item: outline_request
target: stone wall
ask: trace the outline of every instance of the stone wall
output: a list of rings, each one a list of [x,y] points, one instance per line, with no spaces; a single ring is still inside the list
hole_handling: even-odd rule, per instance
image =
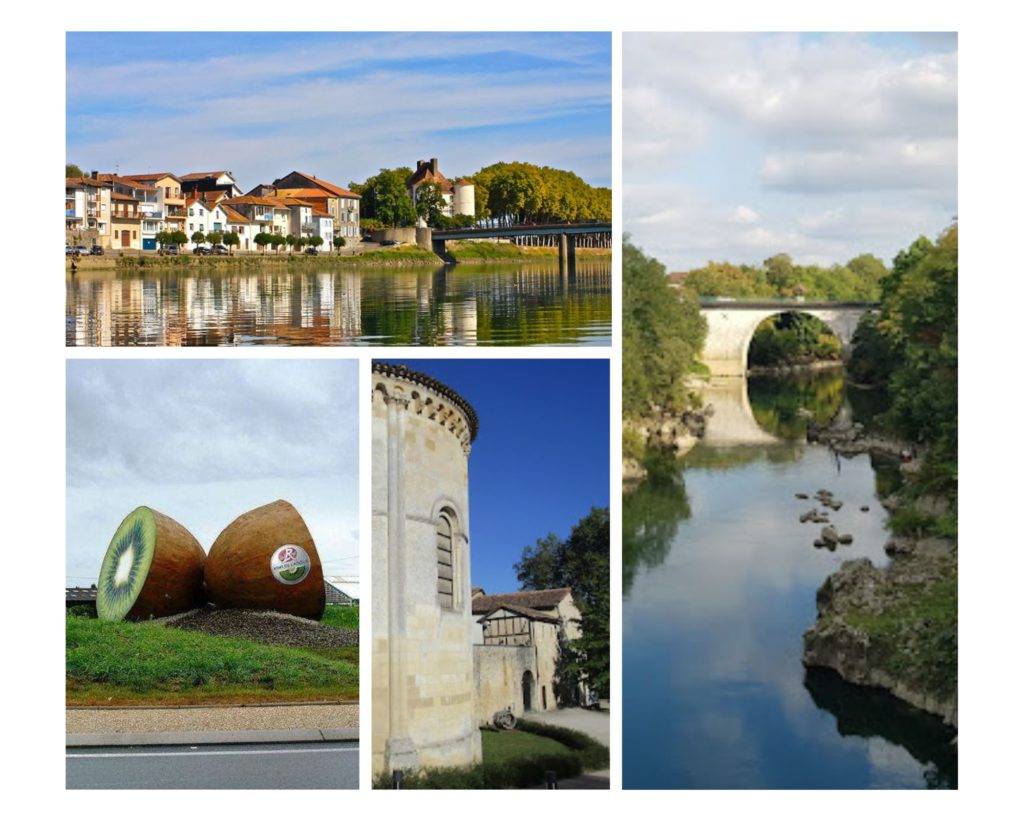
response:
[[[441,385],[424,383],[416,374],[373,366],[372,427],[372,559],[373,653],[372,748],[374,773],[388,770],[465,765],[480,761],[480,739],[475,715],[471,623],[468,497],[468,458],[476,421],[471,410]],[[452,521],[453,604],[450,610],[440,604],[437,526],[442,513]]]
[[[524,703],[522,683],[524,673],[528,672],[537,680],[536,655],[532,646],[475,645],[474,650],[474,659],[476,718],[479,725],[490,724],[496,712],[510,706],[517,717],[523,717]],[[536,684],[532,700],[537,701]]]

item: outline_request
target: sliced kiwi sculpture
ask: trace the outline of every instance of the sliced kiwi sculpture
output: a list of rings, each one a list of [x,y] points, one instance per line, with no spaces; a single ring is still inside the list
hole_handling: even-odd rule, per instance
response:
[[[197,608],[204,601],[203,582],[205,554],[195,537],[177,521],[148,507],[140,506],[126,516],[114,534],[103,559],[97,583],[97,614],[100,619],[110,621],[147,619],[168,616]]]
[[[204,585],[208,601],[219,607],[276,611],[317,620],[323,616],[326,600],[322,566],[312,537],[300,513],[287,501],[279,500],[242,514],[223,530],[212,545],[205,564]]]

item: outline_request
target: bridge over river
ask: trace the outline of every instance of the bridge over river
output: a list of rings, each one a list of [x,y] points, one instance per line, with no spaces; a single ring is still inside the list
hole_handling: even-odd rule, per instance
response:
[[[458,229],[436,230],[432,231],[431,242],[433,251],[440,256],[445,256],[446,241],[482,239],[516,239],[530,237],[557,237],[558,243],[560,268],[574,267],[576,256],[576,242],[579,237],[591,235],[607,236],[610,241],[612,227],[610,222],[582,222],[580,223],[526,224],[492,227],[471,227]]]
[[[825,323],[838,338],[842,346],[844,358],[848,355],[855,331],[863,315],[878,308],[876,302],[842,302],[786,300],[742,300],[719,298],[701,298],[699,310],[707,321],[708,331],[701,359],[709,367],[712,376],[742,377],[747,373],[749,346],[758,325],[769,317],[789,312],[803,313],[817,317]]]

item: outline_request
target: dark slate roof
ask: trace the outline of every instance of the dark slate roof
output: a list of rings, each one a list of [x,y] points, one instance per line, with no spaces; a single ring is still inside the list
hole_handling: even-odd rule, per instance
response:
[[[372,367],[373,371],[389,376],[400,378],[426,387],[446,397],[460,408],[465,414],[469,424],[471,441],[475,440],[479,427],[478,417],[472,406],[457,392],[438,380],[430,376],[411,369],[404,365],[397,365],[378,361],[374,361]]]
[[[488,614],[498,608],[516,606],[529,609],[542,610],[556,607],[572,590],[567,587],[562,588],[522,591],[512,593],[480,596],[472,600],[472,611],[474,615]]]

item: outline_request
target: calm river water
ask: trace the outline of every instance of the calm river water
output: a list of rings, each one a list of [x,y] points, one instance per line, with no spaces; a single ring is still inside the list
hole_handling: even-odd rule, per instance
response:
[[[339,271],[209,273],[203,275],[88,273],[66,277],[66,345],[71,346],[150,345],[536,345],[608,345],[611,331],[611,281],[609,260],[580,260],[573,275],[560,275],[557,264],[459,266],[433,270],[361,268]]]
[[[830,672],[807,672],[801,664],[802,633],[815,621],[815,590],[844,560],[863,556],[884,565],[885,515],[878,498],[891,490],[899,471],[865,456],[837,460],[826,448],[804,443],[807,410],[821,421],[843,412],[870,423],[872,395],[845,389],[842,373],[834,371],[802,379],[728,379],[709,387],[706,399],[716,407],[704,441],[681,462],[660,463],[645,483],[624,499],[623,720],[623,775],[626,788],[902,788],[947,787],[956,785],[956,757],[951,734],[938,720],[901,704],[884,692],[849,685]],[[796,520],[813,502],[794,498],[799,491],[813,495],[820,487],[831,490],[845,505],[831,516],[840,531],[854,534],[854,543],[832,552],[811,545],[821,527]]]

